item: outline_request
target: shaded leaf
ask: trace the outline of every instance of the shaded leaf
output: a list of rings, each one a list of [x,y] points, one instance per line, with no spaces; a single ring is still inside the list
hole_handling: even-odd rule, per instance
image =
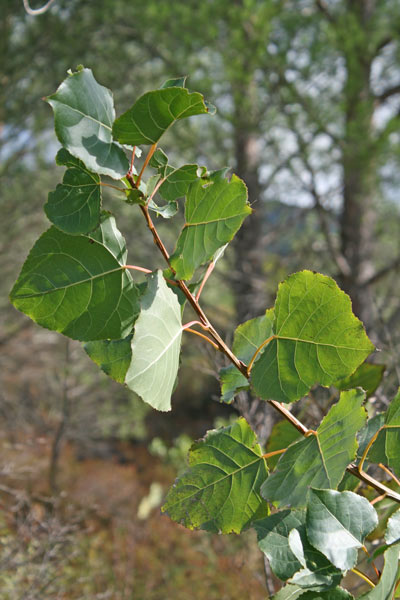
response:
[[[215,252],[232,239],[247,215],[251,213],[251,209],[247,201],[247,189],[245,183],[233,174],[231,180],[223,179],[212,181],[198,180],[189,187],[185,211],[186,222],[177,242],[176,248],[171,258],[171,265],[175,269],[177,278],[186,280],[191,279],[197,267],[212,259]]]
[[[363,546],[365,537],[378,525],[377,513],[371,504],[364,498],[352,492],[339,492],[332,490],[323,490],[311,489],[309,493],[306,522],[307,536],[311,544],[321,552],[338,568],[344,570],[353,568],[357,561],[357,550]]]
[[[124,383],[127,370],[131,361],[132,354],[131,349],[132,334],[121,340],[105,340],[88,342],[83,346],[89,356],[106,374],[119,383]]]
[[[400,540],[400,509],[398,509],[389,519],[387,524],[387,528],[385,534],[385,540],[387,544],[392,544]]]
[[[307,538],[305,524],[289,532],[288,540],[289,546],[292,551],[303,567],[292,576],[289,582],[304,588],[319,591],[330,589],[338,585],[343,577],[342,571],[338,569],[320,552],[314,548],[309,542]]]
[[[46,98],[54,110],[55,124],[55,131],[60,142],[72,155],[83,161],[87,168],[96,173],[107,175],[115,179],[121,179],[129,169],[129,163],[122,149],[112,139],[112,126],[115,116],[112,93],[106,88],[98,84],[90,69],[82,68],[65,79],[54,94]]]
[[[399,477],[400,475],[400,389],[397,394],[390,404],[385,414],[385,419],[382,429],[367,456],[367,460],[374,462],[381,462],[392,468]]]
[[[385,413],[378,413],[368,420],[366,424],[360,431],[357,436],[359,447],[357,453],[357,455],[360,459],[366,448],[373,437],[384,424],[385,418]],[[382,446],[382,450],[379,454],[379,460],[376,462],[385,462],[384,445],[379,443],[378,445],[375,441],[373,448]],[[371,455],[371,449],[368,454]]]
[[[171,409],[171,397],[178,372],[182,330],[180,305],[176,296],[168,287],[160,270],[149,276],[147,289],[141,299],[141,310],[140,315],[135,325],[135,330],[132,342],[132,359],[126,374],[126,384],[146,402],[158,410],[166,411]]]
[[[88,235],[68,235],[53,226],[41,236],[33,247],[10,294],[10,298],[15,307],[23,312],[40,325],[59,332],[74,339],[85,341],[105,339],[120,339],[129,334],[139,311],[139,290],[134,284],[130,274],[125,268],[126,260],[125,240],[116,228],[114,218],[105,212],[101,218],[100,228]]]
[[[321,592],[317,591],[308,591],[296,585],[285,585],[278,593],[273,596],[272,600],[296,600],[300,597],[304,600],[354,600],[354,597],[346,590],[340,587]]]
[[[238,326],[235,330],[232,349],[235,355],[246,364],[249,362],[260,344],[271,335],[273,318],[273,309],[267,311],[264,316],[254,318]],[[237,391],[241,389],[246,389],[250,386],[248,380],[235,366],[231,365],[221,369],[219,373],[221,385],[221,401],[229,403],[232,402]]]
[[[400,544],[395,544],[387,549],[384,554],[384,559],[385,559],[383,571],[380,579],[376,587],[359,597],[366,600],[392,600],[395,587],[400,575],[399,568],[399,560]]]
[[[49,220],[61,230],[70,234],[81,234],[90,232],[98,226],[100,221],[101,195],[99,176],[90,172],[80,160],[74,157],[63,147],[56,156],[56,164],[68,166],[64,175],[62,184],[58,184],[55,191],[49,193],[44,209]]]
[[[196,92],[190,93],[186,88],[178,87],[165,87],[158,90],[147,92],[136,101],[134,105],[114,122],[113,129],[113,136],[121,143],[126,143],[133,146],[144,144],[155,144],[172,124],[181,119],[210,112],[205,103],[202,95]]]
[[[273,596],[272,600],[297,600],[301,596],[302,598],[306,591],[306,590],[298,586],[289,584],[283,587]]]
[[[333,280],[320,274],[307,271],[303,271],[289,276],[279,287],[275,306],[274,339],[270,341],[255,363],[252,372],[251,382],[257,395],[264,399],[273,399],[284,402],[295,401],[307,393],[314,384],[318,383],[324,386],[328,386],[352,373],[374,349],[366,334],[362,324],[352,313],[350,297],[338,288]]]
[[[162,510],[168,514],[173,520],[181,523],[189,529],[201,528],[209,531],[227,533],[233,532],[239,533],[252,522],[267,515],[267,505],[259,494],[260,485],[267,476],[267,468],[254,433],[243,418],[239,418],[233,425],[208,432],[205,438],[193,444],[189,453],[189,469],[179,478],[169,492]]]
[[[199,168],[197,164],[187,164],[176,169],[172,169],[166,176],[166,179],[159,189],[159,193],[163,198],[169,202],[173,201],[186,195],[190,185],[198,179],[198,170]]]
[[[258,544],[262,552],[267,556],[272,570],[276,576],[285,581],[301,569],[302,565],[289,546],[288,537],[291,530],[305,523],[305,511],[297,510],[283,510],[275,513],[261,520],[254,522],[253,526],[257,533]]]
[[[176,214],[178,210],[178,206],[177,202],[173,201],[161,206],[156,204],[152,199],[148,204],[148,208],[157,214],[161,216],[166,219],[172,218]]]
[[[302,597],[303,600],[354,600],[354,596],[352,595],[346,590],[338,586],[337,588],[322,592],[316,591],[307,591]]]
[[[274,471],[262,486],[261,491],[263,497],[280,505],[302,506],[306,504],[307,492],[310,486],[324,488],[336,488],[343,476],[347,466],[354,459],[357,447],[356,438],[356,433],[362,426],[366,418],[366,413],[362,405],[365,394],[360,390],[353,390],[346,392],[342,392],[338,403],[332,406],[329,412],[320,425],[315,434],[292,444],[280,459]]]
[[[188,76],[184,76],[182,77],[170,79],[164,82],[162,86],[160,86],[160,89],[171,87],[180,87],[184,88],[187,77]]]
[[[268,439],[266,447],[266,453],[269,453],[289,447],[294,442],[304,438],[288,420],[282,420],[275,424]],[[267,464],[270,469],[274,469],[281,455],[276,455],[267,459]]]
[[[352,375],[338,381],[333,384],[338,390],[349,390],[357,387],[361,387],[367,392],[367,398],[374,394],[382,380],[386,365],[366,363],[362,363]]]

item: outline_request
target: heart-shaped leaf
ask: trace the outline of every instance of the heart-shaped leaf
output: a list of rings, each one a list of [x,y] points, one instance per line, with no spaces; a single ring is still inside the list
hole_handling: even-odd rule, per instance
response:
[[[44,327],[60,332],[73,339],[84,341],[107,339],[120,339],[129,334],[139,311],[139,292],[126,268],[126,253],[125,240],[116,228],[114,218],[104,212],[99,228],[89,235],[67,235],[54,226],[44,233],[34,245],[10,294],[10,298],[15,307]]]
[[[79,68],[77,72],[69,74],[54,94],[46,98],[54,110],[55,124],[55,131],[60,142],[71,154],[82,161],[91,172],[107,175],[115,179],[121,179],[128,171],[129,163],[122,148],[112,140],[112,127],[115,116],[112,93],[106,88],[98,84],[90,69]]]
[[[254,318],[238,326],[235,330],[232,349],[235,355],[246,364],[249,362],[257,349],[262,342],[271,335],[273,319],[273,309],[267,311],[264,316]],[[241,389],[246,389],[250,386],[248,380],[235,366],[231,365],[220,370],[221,392],[221,401],[229,403],[233,401],[236,393]]]
[[[324,386],[329,386],[338,380],[348,376],[361,364],[374,348],[367,336],[362,324],[352,313],[350,298],[339,288],[333,280],[320,274],[307,271],[303,271],[289,276],[279,287],[275,307],[274,336],[253,366],[251,379],[254,390],[262,399],[273,399],[284,402],[292,402],[306,394],[314,384],[318,383]]]
[[[155,91],[147,92],[136,101],[134,105],[114,122],[113,129],[114,138],[121,143],[134,146],[144,144],[155,144],[173,123],[186,117],[214,112],[205,103],[202,95],[196,92],[190,93],[186,88],[167,86]]]
[[[291,445],[279,461],[275,470],[264,483],[261,489],[263,497],[279,505],[304,506],[306,503],[307,493],[310,486],[324,488],[336,488],[343,476],[346,468],[355,457],[357,447],[356,438],[356,433],[362,426],[366,419],[366,413],[362,405],[365,395],[362,390],[353,390],[346,392],[342,392],[338,403],[331,408],[328,414],[323,420],[315,433]]]
[[[220,178],[213,180],[198,180],[189,187],[185,210],[186,222],[177,242],[176,248],[171,258],[171,266],[175,269],[177,279],[191,279],[197,267],[212,259],[215,252],[232,239],[247,215],[251,213],[251,209],[247,201],[247,189],[245,183],[233,174],[231,180]]]
[[[44,207],[47,216],[52,223],[65,233],[74,234],[83,234],[92,231],[99,225],[101,202],[100,178],[97,174],[91,173],[80,160],[74,157],[66,149],[61,149],[56,156],[56,164],[69,167],[64,175],[62,184],[57,185],[56,190],[49,193],[48,200]]]
[[[199,528],[214,532],[228,533],[232,532],[239,533],[252,522],[267,515],[267,505],[259,494],[260,485],[267,476],[267,468],[254,433],[243,418],[239,418],[233,425],[208,432],[205,438],[193,444],[189,453],[189,470],[179,478],[169,492],[162,510],[174,520],[190,529]]]
[[[126,383],[129,388],[141,396],[143,400],[158,410],[167,411],[171,409],[171,397],[175,383],[178,370],[182,331],[180,306],[177,297],[168,287],[160,270],[149,276],[147,289],[141,299],[141,313],[136,323],[132,344],[132,359],[126,374]]]
[[[364,498],[352,492],[339,492],[332,490],[323,490],[311,489],[309,495],[306,520],[307,536],[310,543],[327,557],[329,561],[339,569],[346,570],[353,568],[357,561],[357,550],[363,546],[365,537],[378,525],[377,513],[371,504]]]

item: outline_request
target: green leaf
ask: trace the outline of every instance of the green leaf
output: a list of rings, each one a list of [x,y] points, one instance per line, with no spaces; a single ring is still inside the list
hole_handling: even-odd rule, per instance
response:
[[[158,170],[160,175],[164,176],[166,171],[167,166],[169,161],[168,157],[165,153],[161,148],[157,148],[153,154],[149,162],[149,166],[150,166]]]
[[[186,222],[178,240],[176,248],[171,258],[171,265],[175,269],[177,278],[186,280],[191,279],[197,267],[210,260],[217,250],[232,239],[247,215],[251,213],[251,209],[247,201],[247,189],[245,183],[233,174],[231,180],[221,179],[213,181],[200,179],[191,185],[188,192],[185,212]]]
[[[279,287],[275,306],[274,339],[270,341],[254,365],[251,379],[254,390],[262,399],[273,399],[284,402],[292,402],[304,396],[314,384],[318,383],[324,386],[329,386],[338,380],[348,376],[361,364],[374,348],[367,336],[362,324],[352,313],[350,298],[339,288],[333,280],[320,274],[307,271],[303,271],[289,276]]]
[[[382,365],[367,363],[362,363],[352,375],[338,381],[333,384],[338,390],[349,390],[357,387],[361,387],[367,392],[367,398],[374,394],[382,380],[386,365]]]
[[[304,506],[306,502],[307,492],[310,486],[324,488],[336,488],[343,476],[347,466],[354,459],[357,447],[356,438],[356,433],[362,426],[366,418],[366,413],[362,405],[365,395],[362,390],[353,390],[346,392],[342,392],[338,403],[333,406],[314,434],[292,444],[279,460],[275,470],[263,484],[261,490],[262,496],[269,501],[278,503],[278,505]]]
[[[203,114],[210,112],[205,103],[202,95],[196,92],[190,93],[186,88],[178,87],[166,87],[146,93],[137,100],[134,105],[114,122],[113,129],[114,138],[120,142],[132,145],[155,144],[167,130],[171,126],[177,121],[191,116]]]
[[[377,462],[382,462],[393,469],[398,476],[400,476],[400,389],[397,394],[389,406],[385,414],[385,421],[382,429],[368,454],[367,459],[374,462],[379,459]],[[383,449],[385,458],[382,457]]]
[[[353,568],[357,561],[357,550],[363,546],[365,537],[378,525],[377,513],[371,504],[364,498],[352,492],[339,492],[331,490],[324,490],[310,489],[307,509],[307,536],[311,544],[321,552],[338,568],[344,570]]]
[[[291,550],[303,567],[292,576],[289,582],[304,588],[319,591],[331,589],[339,584],[343,576],[342,571],[333,566],[331,562],[320,552],[311,546],[307,538],[305,524],[289,532],[288,541]]]
[[[198,170],[199,168],[197,164],[187,164],[175,169],[171,170],[167,176],[166,174],[166,179],[160,187],[158,191],[163,198],[169,202],[173,201],[186,195],[190,185],[198,179]]]
[[[302,600],[354,600],[354,596],[353,596],[346,590],[340,587],[335,587],[337,588],[322,592],[316,591],[308,591],[303,595],[301,596]]]
[[[264,316],[254,318],[238,326],[235,330],[232,349],[235,355],[246,364],[250,361],[255,352],[262,341],[271,335],[273,318],[273,309],[267,311]],[[231,365],[220,370],[221,392],[221,401],[229,403],[232,402],[237,392],[242,389],[246,389],[250,386],[248,380],[235,366]]]
[[[387,528],[385,534],[385,540],[387,544],[392,544],[400,540],[400,509],[398,509],[389,519],[387,524]]]
[[[300,596],[303,597],[306,592],[306,590],[298,586],[289,584],[283,587],[273,596],[272,600],[297,600]]]
[[[266,447],[266,453],[271,453],[275,451],[287,448],[294,442],[302,438],[302,437],[297,430],[288,420],[282,420],[275,424],[268,439]],[[267,463],[270,470],[275,468],[278,461],[279,461],[280,455],[275,455],[267,459]]]
[[[74,157],[66,149],[61,149],[56,156],[56,164],[68,166],[64,175],[62,184],[58,184],[55,191],[49,193],[48,200],[44,207],[47,216],[52,223],[65,233],[74,234],[82,234],[90,232],[98,226],[100,221],[101,195],[99,176],[90,172],[80,160]]]
[[[373,437],[384,424],[385,418],[385,413],[378,413],[368,420],[366,424],[360,431],[357,436],[359,446],[357,454],[357,457],[361,458],[367,446]],[[385,462],[384,445],[379,443],[375,442],[368,454],[369,457],[375,448],[380,448],[379,459],[377,462]]]
[[[272,600],[296,600],[301,596],[302,600],[354,600],[354,597],[344,589],[340,587],[323,592],[315,591],[308,591],[296,585],[287,585],[274,595]]]
[[[107,339],[120,339],[129,334],[139,311],[139,290],[134,284],[130,274],[125,268],[126,260],[125,240],[116,228],[114,218],[104,212],[99,229],[89,235],[68,235],[53,226],[41,236],[32,249],[10,294],[11,301],[17,309],[23,312],[41,326],[60,332],[73,339],[84,341]]]
[[[167,411],[171,409],[171,397],[174,387],[178,370],[182,331],[180,306],[177,297],[168,287],[160,270],[149,276],[147,289],[141,299],[141,310],[140,315],[135,325],[135,330],[132,342],[132,359],[126,374],[126,383],[128,387],[139,395],[147,403],[158,410]]]
[[[395,588],[400,575],[399,566],[399,560],[400,544],[395,544],[387,549],[384,554],[385,561],[383,571],[380,579],[376,587],[359,597],[365,600],[392,600]]]
[[[132,355],[131,346],[132,334],[121,340],[105,340],[88,342],[83,346],[89,356],[106,374],[119,383],[124,384],[126,373],[130,364]]]
[[[180,87],[184,88],[187,77],[188,76],[183,76],[185,77],[181,77],[167,80],[161,87],[160,85],[160,89],[162,89],[170,87]]]
[[[160,206],[156,204],[152,199],[148,204],[148,208],[157,214],[161,216],[166,219],[172,218],[176,214],[178,210],[178,206],[177,202],[169,202],[168,204]]]
[[[72,155],[83,161],[87,168],[91,171],[109,176],[115,179],[121,179],[129,169],[129,163],[122,149],[112,140],[112,126],[115,116],[112,94],[109,90],[97,83],[90,69],[81,69],[74,73],[70,73],[54,94],[46,98],[54,110],[55,122],[55,131],[60,142]]]
[[[259,494],[260,485],[267,475],[267,468],[254,433],[243,418],[239,418],[233,425],[208,432],[205,438],[193,444],[189,454],[189,470],[179,478],[169,492],[162,510],[168,514],[173,520],[181,523],[189,529],[200,528],[215,532],[228,533],[232,532],[239,533],[255,520],[264,517],[267,513],[267,505]]]
[[[254,522],[253,526],[257,533],[258,543],[261,550],[268,558],[271,568],[277,577],[285,581],[295,574],[302,566],[289,546],[288,537],[291,530],[305,523],[305,511],[297,510],[284,510],[273,514],[261,520]]]

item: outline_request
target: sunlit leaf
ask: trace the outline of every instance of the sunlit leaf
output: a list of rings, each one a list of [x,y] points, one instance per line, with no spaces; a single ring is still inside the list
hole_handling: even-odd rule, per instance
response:
[[[56,164],[68,166],[64,175],[62,184],[58,184],[55,191],[49,193],[47,202],[44,207],[46,214],[50,221],[63,231],[70,234],[82,234],[90,232],[98,226],[100,221],[101,196],[100,183],[100,177],[87,169],[82,161],[74,157],[66,149],[61,149],[56,156]]]
[[[158,410],[166,411],[171,409],[171,397],[174,387],[178,370],[182,331],[180,306],[176,295],[169,289],[161,271],[149,275],[147,289],[141,299],[141,310],[140,315],[135,325],[135,330],[132,342],[132,359],[126,374],[126,384],[146,402]]]
[[[208,432],[204,439],[194,443],[189,454],[189,470],[179,478],[169,492],[162,510],[168,514],[173,520],[183,524],[190,529],[201,528],[209,531],[227,533],[233,532],[238,533],[255,520],[267,515],[267,505],[259,494],[260,485],[267,476],[267,468],[254,433],[243,418],[239,418],[233,425]]]
[[[144,144],[155,144],[173,123],[181,119],[210,112],[201,94],[196,92],[190,93],[186,88],[178,87],[164,87],[158,90],[147,92],[136,101],[134,105],[114,122],[113,129],[113,135],[119,142],[129,144],[133,146]]]
[[[60,332],[69,337],[83,341],[107,339],[120,339],[129,334],[139,311],[139,290],[134,284],[130,274],[125,268],[126,260],[125,240],[116,228],[114,218],[104,212],[99,229],[88,235],[67,235],[54,226],[44,233],[34,245],[10,294],[10,298],[14,306],[44,327]]]
[[[260,344],[271,335],[273,318],[273,309],[267,311],[265,315],[250,320],[238,326],[235,330],[232,349],[235,355],[246,364],[249,362]],[[231,365],[220,370],[221,394],[222,392],[221,401],[229,403],[232,402],[237,391],[248,388],[249,384],[248,380],[235,366]]]
[[[306,522],[307,536],[311,544],[321,552],[338,568],[344,570],[353,568],[357,561],[357,550],[363,546],[365,537],[378,525],[377,513],[371,504],[364,498],[352,492],[339,492],[332,490],[324,490],[310,489],[307,507],[307,518]]]
[[[55,131],[60,142],[71,154],[82,161],[91,172],[107,175],[115,179],[121,179],[128,171],[129,163],[124,152],[112,139],[112,127],[115,116],[112,93],[108,89],[98,84],[93,75],[91,70],[80,68],[77,72],[69,74],[54,94],[46,98],[54,110],[55,124]]]
[[[352,373],[361,364],[374,348],[367,336],[362,324],[352,313],[350,298],[340,289],[332,279],[317,273],[303,271],[289,276],[279,287],[275,307],[274,338],[268,343],[253,367],[251,381],[256,394],[265,399],[273,399],[284,402],[295,401],[307,393],[314,384],[318,383],[324,386],[328,386]]]
[[[338,403],[333,406],[314,434],[292,444],[280,459],[274,471],[264,483],[261,489],[263,497],[280,505],[302,506],[306,504],[307,492],[310,486],[314,487],[335,489],[343,477],[346,468],[355,456],[357,447],[356,438],[356,433],[362,426],[366,419],[366,412],[362,406],[365,394],[360,390],[353,390],[346,392],[342,392]]]
[[[385,534],[385,540],[387,544],[392,544],[400,540],[400,509],[398,509],[389,519],[387,524],[387,528]]]
[[[176,248],[171,258],[171,265],[175,269],[177,278],[186,280],[191,279],[197,267],[210,260],[216,251],[231,240],[247,215],[251,213],[251,209],[247,201],[247,189],[243,181],[233,174],[231,180],[219,179],[213,181],[198,180],[189,187],[185,212],[186,222],[177,242]]]

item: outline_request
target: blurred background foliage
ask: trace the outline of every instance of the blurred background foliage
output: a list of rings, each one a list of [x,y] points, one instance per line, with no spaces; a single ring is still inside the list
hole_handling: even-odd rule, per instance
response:
[[[253,213],[216,269],[205,290],[203,303],[212,321],[230,340],[237,324],[258,315],[273,304],[278,283],[289,273],[306,267],[333,276],[352,297],[354,308],[380,352],[376,360],[387,365],[384,381],[370,402],[376,406],[386,404],[399,384],[400,292],[399,144],[400,102],[400,13],[397,0],[177,0],[171,3],[147,0],[54,0],[47,12],[34,16],[27,13],[21,0],[0,0],[0,92],[1,276],[0,377],[1,504],[0,579],[4,599],[90,598],[136,599],[193,598],[265,598],[264,567],[251,534],[239,538],[212,538],[207,534],[186,532],[160,517],[157,510],[163,494],[182,465],[189,441],[241,411],[265,442],[275,421],[264,405],[243,393],[232,408],[220,406],[217,371],[225,363],[195,339],[184,339],[182,366],[172,414],[157,414],[96,369],[80,345],[34,325],[9,305],[7,295],[28,251],[47,224],[42,206],[63,175],[54,160],[57,147],[51,110],[40,98],[53,93],[70,69],[82,64],[93,69],[97,81],[113,90],[118,116],[142,94],[172,77],[188,74],[188,88],[202,92],[218,108],[216,117],[200,117],[176,125],[161,144],[174,165],[195,161],[212,169],[228,166],[247,182]],[[108,193],[103,204],[115,213],[135,263],[151,268],[163,266],[135,211]],[[331,396],[318,391],[299,406],[304,418],[317,421],[328,407]],[[178,223],[158,221],[161,234],[171,250],[179,227]]]

